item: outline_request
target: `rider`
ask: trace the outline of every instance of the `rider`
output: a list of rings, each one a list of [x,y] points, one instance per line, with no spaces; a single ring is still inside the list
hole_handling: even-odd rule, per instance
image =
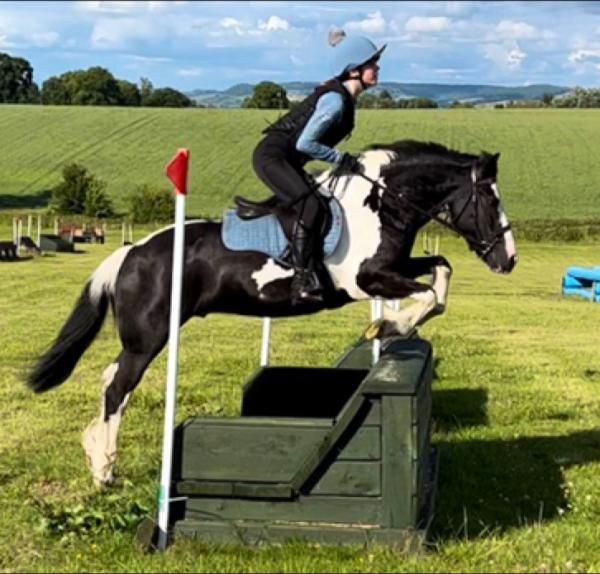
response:
[[[363,36],[347,37],[342,30],[330,35],[329,42],[333,47],[333,62],[335,76],[316,88],[314,92],[264,131],[265,135],[253,152],[253,166],[257,175],[273,192],[280,203],[293,208],[298,217],[292,234],[291,250],[292,264],[295,272],[292,282],[292,302],[322,302],[322,285],[314,269],[315,259],[322,248],[321,229],[324,214],[322,205],[303,167],[310,160],[315,159],[337,164],[335,175],[359,171],[359,159],[348,153],[342,153],[333,147],[350,134],[354,126],[355,102],[364,90],[377,84],[379,67],[378,60],[385,47],[377,48],[373,42]]]

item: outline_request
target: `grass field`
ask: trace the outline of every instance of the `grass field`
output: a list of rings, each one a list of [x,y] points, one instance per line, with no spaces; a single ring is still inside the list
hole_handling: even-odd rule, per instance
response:
[[[154,509],[159,472],[166,354],[158,356],[133,398],[122,427],[118,485],[106,493],[94,491],[79,442],[80,433],[99,410],[100,373],[118,352],[118,342],[110,319],[65,386],[42,396],[35,396],[22,385],[23,374],[32,361],[53,339],[92,270],[117,244],[84,246],[84,254],[50,256],[0,267],[0,571],[92,571],[331,572],[470,571],[582,572],[600,570],[600,359],[597,334],[600,306],[560,297],[560,279],[566,265],[598,265],[598,247],[592,244],[519,243],[520,263],[511,276],[494,275],[469,253],[461,240],[443,237],[441,249],[455,267],[447,314],[426,325],[420,334],[432,341],[438,370],[434,390],[434,440],[441,452],[440,486],[432,529],[433,544],[426,555],[410,558],[383,548],[340,548],[293,543],[275,547],[238,549],[226,546],[177,544],[161,555],[144,555],[134,547],[134,527],[139,518]],[[191,321],[182,331],[178,421],[192,414],[233,415],[238,413],[241,385],[257,366],[260,340],[260,320],[226,316]],[[368,325],[369,305],[359,302],[338,311],[274,322],[273,365],[330,365]],[[465,131],[469,147],[481,145],[473,126]],[[171,138],[163,150],[168,156],[177,144],[175,121]],[[411,121],[427,118],[433,135],[436,124],[425,114],[416,114]],[[450,141],[459,132],[438,126]],[[525,199],[512,195],[513,213]],[[512,140],[506,125],[502,131],[505,143]],[[480,113],[483,127],[493,114]],[[467,113],[450,117],[471,121]],[[153,163],[163,163],[158,150]],[[197,163],[195,181],[202,180]],[[106,158],[96,158],[98,169]],[[545,124],[541,113],[534,121]]]
[[[265,197],[267,193],[254,174],[251,165],[251,155],[264,127],[278,117],[278,111],[253,110],[96,108],[2,105],[0,109],[0,207],[26,211],[44,205],[44,191],[57,182],[63,164],[74,161],[80,162],[108,184],[108,190],[118,209],[126,209],[125,198],[141,183],[169,187],[162,171],[178,147],[190,148],[192,156],[190,214],[217,217],[235,194],[241,193],[253,197]],[[435,141],[466,152],[478,153],[482,150],[501,153],[499,180],[509,218],[516,220],[539,218],[579,218],[594,215],[600,202],[600,172],[597,168],[597,152],[600,147],[600,110],[519,110],[439,109],[435,110],[362,110],[358,112],[357,127],[351,139],[339,147],[355,152],[374,142],[389,142],[406,138]]]

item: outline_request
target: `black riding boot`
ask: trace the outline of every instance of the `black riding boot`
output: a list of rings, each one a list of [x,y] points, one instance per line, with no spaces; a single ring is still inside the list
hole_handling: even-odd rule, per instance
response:
[[[312,235],[299,221],[295,227],[293,235],[292,248],[292,261],[295,274],[292,280],[292,304],[297,304],[303,302],[323,303],[322,293],[323,287],[316,272],[314,270],[313,260],[314,254],[314,240]]]

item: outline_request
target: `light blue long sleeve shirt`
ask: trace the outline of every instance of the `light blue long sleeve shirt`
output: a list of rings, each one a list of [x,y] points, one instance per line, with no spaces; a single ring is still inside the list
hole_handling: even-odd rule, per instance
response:
[[[341,119],[344,105],[342,97],[339,93],[331,91],[324,94],[319,98],[313,114],[305,126],[296,143],[296,149],[312,158],[332,163],[340,163],[343,154],[335,149],[321,143],[318,140],[323,133],[334,123]]]

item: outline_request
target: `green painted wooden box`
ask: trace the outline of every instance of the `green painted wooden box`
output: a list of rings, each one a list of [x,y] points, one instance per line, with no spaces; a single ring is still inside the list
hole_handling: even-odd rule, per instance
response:
[[[206,540],[243,542],[253,544],[271,540],[300,539],[335,543],[379,542],[409,549],[417,549],[426,534],[432,510],[437,462],[430,445],[432,359],[430,343],[422,339],[391,339],[374,368],[355,368],[369,363],[370,347],[366,342],[350,350],[331,368],[268,367],[259,369],[244,387],[241,416],[236,418],[196,417],[185,421],[176,429],[172,495],[180,500],[171,504],[175,535]]]

